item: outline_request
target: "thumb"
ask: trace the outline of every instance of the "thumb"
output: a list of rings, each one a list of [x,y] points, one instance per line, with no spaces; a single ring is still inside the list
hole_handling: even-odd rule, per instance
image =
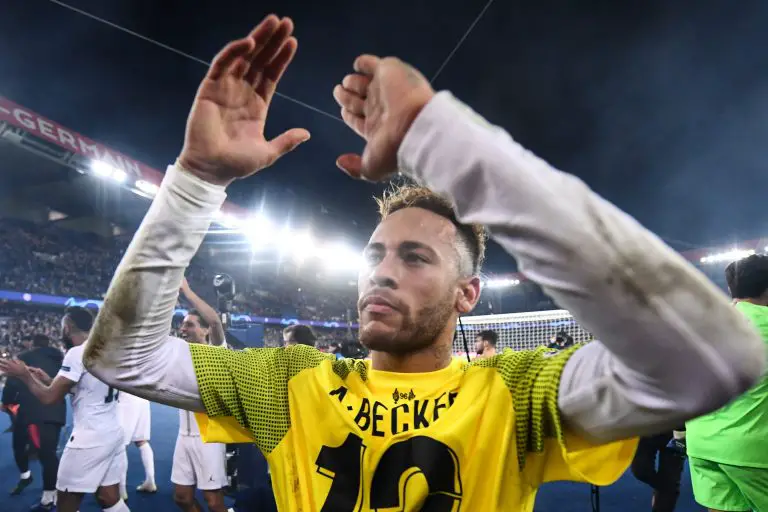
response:
[[[310,139],[310,134],[306,129],[295,128],[287,131],[269,141],[268,143],[273,154],[275,160],[298,147],[302,143]]]

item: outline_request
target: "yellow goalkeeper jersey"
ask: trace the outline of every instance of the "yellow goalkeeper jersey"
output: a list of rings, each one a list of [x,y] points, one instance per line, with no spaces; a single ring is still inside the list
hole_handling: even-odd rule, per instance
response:
[[[192,343],[190,347],[201,396],[208,415],[198,415],[201,434],[206,442],[255,442],[267,458],[279,511],[357,512],[362,511],[532,511],[537,488],[546,481],[569,480],[607,485],[619,478],[633,459],[636,440],[594,446],[564,429],[556,406],[561,371],[573,350],[555,354],[543,349],[519,352],[508,350],[492,358],[469,363],[456,358],[446,369],[428,373],[402,374],[372,370],[368,361],[342,359],[302,345],[286,348],[233,351]]]

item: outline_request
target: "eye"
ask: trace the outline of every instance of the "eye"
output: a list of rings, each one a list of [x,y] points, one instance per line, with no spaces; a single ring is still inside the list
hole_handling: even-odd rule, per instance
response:
[[[365,254],[364,255],[364,259],[367,265],[371,266],[376,264],[380,262],[382,257],[381,253],[373,252],[369,252]]]
[[[413,252],[409,252],[404,255],[403,258],[404,261],[409,264],[418,264],[427,263],[427,259],[417,253]]]

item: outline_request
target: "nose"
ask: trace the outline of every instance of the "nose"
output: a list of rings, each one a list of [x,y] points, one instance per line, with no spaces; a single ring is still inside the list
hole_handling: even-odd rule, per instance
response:
[[[369,283],[373,286],[383,288],[397,289],[399,281],[399,274],[395,258],[390,255],[387,255],[375,265],[371,267],[369,275]]]

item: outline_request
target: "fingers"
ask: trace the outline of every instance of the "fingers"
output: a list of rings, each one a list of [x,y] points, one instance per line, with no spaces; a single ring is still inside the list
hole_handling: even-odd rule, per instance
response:
[[[208,73],[208,78],[212,80],[216,80],[229,73],[239,66],[242,67],[243,60],[253,50],[253,41],[246,38],[230,42],[217,54],[212,63]]]
[[[336,163],[337,167],[351,177],[355,179],[362,179],[362,157],[357,154],[344,154],[337,158]]]
[[[268,64],[274,60],[293,33],[294,27],[293,21],[289,18],[283,18],[278,24],[275,30],[271,33],[269,38],[264,38],[256,42],[252,55],[251,54],[250,68],[245,77],[248,82],[255,86]]]
[[[304,129],[295,128],[287,131],[271,140],[268,144],[273,155],[272,163],[284,155],[291,151],[310,138],[310,133]]]
[[[376,69],[381,60],[379,57],[372,55],[364,54],[357,57],[353,64],[354,70],[358,73],[365,75],[371,76],[375,74]]]
[[[270,14],[258,25],[252,31],[247,37],[228,43],[215,57],[208,74],[209,79],[216,80],[229,72],[241,78],[247,72],[250,58],[261,49],[270,41],[281,24],[281,20],[275,14]]]
[[[273,95],[279,81],[287,68],[293,59],[297,51],[298,43],[296,37],[289,37],[285,42],[275,57],[261,73],[255,88],[256,93],[263,97],[268,101]]]
[[[362,116],[364,113],[365,100],[361,96],[346,89],[343,86],[337,85],[333,91],[334,100],[345,110],[355,115]]]
[[[366,139],[365,130],[365,122],[366,118],[362,115],[354,114],[348,110],[342,107],[341,114],[342,120],[353,130],[360,136]]]

